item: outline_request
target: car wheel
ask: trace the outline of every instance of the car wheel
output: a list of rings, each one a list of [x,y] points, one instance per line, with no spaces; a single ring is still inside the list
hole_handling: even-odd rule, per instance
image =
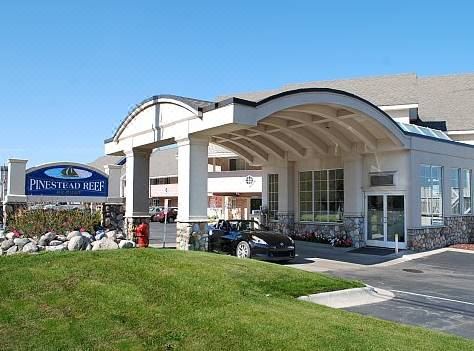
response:
[[[250,247],[248,243],[244,241],[240,241],[242,242],[239,242],[236,248],[236,256],[239,258],[250,258],[251,254]]]
[[[173,223],[174,222],[174,218],[173,217],[169,217],[168,219],[168,223]]]

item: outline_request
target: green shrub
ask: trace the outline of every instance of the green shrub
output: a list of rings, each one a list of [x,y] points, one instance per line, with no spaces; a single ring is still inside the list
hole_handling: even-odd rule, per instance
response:
[[[11,231],[16,230],[28,237],[41,235],[49,231],[53,231],[59,234],[82,228],[89,232],[93,232],[95,226],[100,225],[101,220],[101,216],[100,212],[95,212],[91,213],[90,210],[85,210],[76,209],[72,210],[28,210],[18,211],[8,222],[7,229]]]

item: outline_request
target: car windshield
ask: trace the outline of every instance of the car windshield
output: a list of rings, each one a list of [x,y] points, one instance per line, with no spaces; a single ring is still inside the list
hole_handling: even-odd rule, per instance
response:
[[[241,231],[250,230],[259,230],[261,229],[259,223],[255,221],[251,221],[250,220],[246,221],[229,221],[230,224],[232,229],[235,230]]]

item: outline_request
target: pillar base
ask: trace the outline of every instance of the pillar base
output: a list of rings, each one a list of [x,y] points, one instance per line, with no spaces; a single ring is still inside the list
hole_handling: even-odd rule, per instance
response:
[[[177,250],[181,250],[208,251],[208,243],[207,222],[177,222],[176,247]]]
[[[120,204],[102,204],[102,226],[106,229],[116,230],[123,231],[124,229],[124,214],[125,212],[124,205]]]
[[[366,246],[364,235],[364,217],[360,216],[345,216],[343,221],[345,229],[346,234],[350,236],[352,240],[353,247],[357,248],[361,247]]]
[[[123,230],[125,235],[128,240],[133,240],[134,238],[134,234],[137,226],[141,224],[141,223],[145,223],[149,224],[150,222],[150,218],[148,217],[126,217],[124,222],[124,226]]]

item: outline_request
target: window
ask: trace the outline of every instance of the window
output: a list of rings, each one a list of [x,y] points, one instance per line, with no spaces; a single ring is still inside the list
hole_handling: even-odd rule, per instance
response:
[[[246,170],[247,168],[245,160],[241,159],[230,159],[229,162],[229,170],[232,171]]]
[[[299,179],[299,200],[300,205],[299,209],[300,213],[300,221],[314,221],[313,202],[313,174],[312,170],[307,172],[301,172]]]
[[[377,186],[393,186],[394,184],[394,174],[372,174],[374,175],[370,175],[370,186],[376,187]]]
[[[158,178],[151,178],[150,181],[150,185],[160,185],[177,184],[178,182],[178,177],[162,177]]]
[[[443,224],[442,209],[442,166],[420,165],[420,176],[421,214],[421,226],[434,225],[439,225]]]
[[[449,184],[450,188],[451,206],[451,214],[461,214],[460,190],[460,184],[461,170],[458,168],[449,168]]]
[[[300,172],[299,187],[299,195],[300,221],[337,222],[342,221],[344,209],[344,173],[343,169],[333,169],[331,170],[310,171]]]
[[[276,220],[278,217],[278,174],[269,174],[268,177],[268,205],[269,219],[272,220]]]
[[[472,170],[468,169],[463,169],[462,171],[463,183],[463,202],[462,200],[463,208],[463,214],[472,214],[471,186]]]

